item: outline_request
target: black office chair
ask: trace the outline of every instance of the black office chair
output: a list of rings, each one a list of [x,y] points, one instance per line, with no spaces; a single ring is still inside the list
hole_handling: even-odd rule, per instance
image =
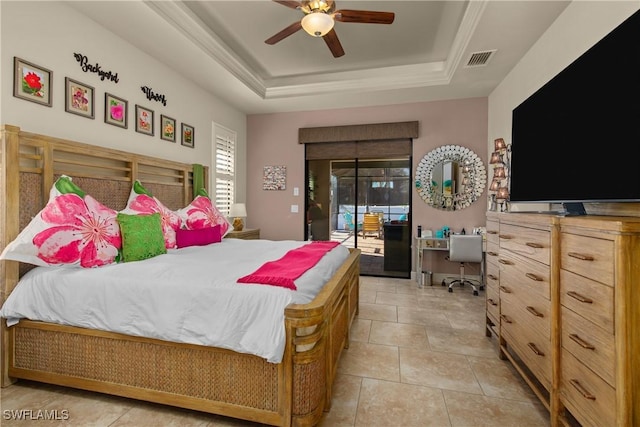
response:
[[[453,293],[453,286],[460,283],[460,286],[469,285],[473,288],[473,295],[478,295],[478,289],[483,290],[484,288],[482,281],[466,278],[464,269],[466,264],[470,262],[477,263],[483,262],[483,240],[482,235],[476,234],[471,235],[451,234],[449,242],[449,251],[448,260],[460,263],[460,275],[457,277],[450,277],[443,279],[442,286],[446,286],[449,279],[448,291]]]

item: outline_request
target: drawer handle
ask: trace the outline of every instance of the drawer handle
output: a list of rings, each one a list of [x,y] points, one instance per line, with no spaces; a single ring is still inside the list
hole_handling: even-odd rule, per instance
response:
[[[490,279],[494,280],[498,280],[498,277],[492,274],[488,274],[487,277]]]
[[[487,230],[487,234],[498,234],[498,232],[493,230]]]
[[[573,252],[569,252],[567,255],[570,257],[575,258],[581,260],[590,261],[594,261],[595,258],[594,257],[590,255],[586,255],[578,253]]]
[[[590,393],[582,386],[578,380],[572,379],[571,378],[570,382],[578,391],[585,398],[589,400],[596,400],[596,397]]]
[[[577,335],[575,334],[569,334],[569,337],[579,345],[585,349],[593,350],[596,348],[595,347],[584,340]]]
[[[543,280],[544,279],[532,273],[526,273],[525,276],[530,279],[534,281],[538,281],[542,282]]]
[[[544,356],[544,353],[539,350],[534,343],[527,343],[528,347],[538,356]]]
[[[506,287],[501,285],[500,287],[499,285],[499,289],[505,293],[511,293],[511,291],[508,287],[507,289]]]
[[[499,233],[499,238],[501,239],[508,240],[512,239],[512,237],[508,235],[500,234]]]
[[[503,314],[500,316],[502,320],[506,323],[510,324],[513,323],[511,319],[506,315]]]
[[[492,299],[490,298],[488,299],[487,300],[487,301],[490,305],[495,306],[499,305]]]
[[[593,302],[594,301],[577,293],[573,291],[569,291],[568,293],[567,291],[567,295],[583,303],[592,304]]]
[[[526,309],[532,314],[537,317],[543,318],[545,316],[541,313],[537,312],[537,311],[534,307],[530,306],[527,306]]]
[[[499,259],[498,262],[505,265],[514,265],[514,263],[512,261],[503,259]]]
[[[488,251],[487,254],[487,255],[492,256],[498,256],[498,253],[492,251]]]
[[[534,242],[528,242],[524,244],[526,245],[526,246],[537,249],[541,249],[545,247],[541,244]]]

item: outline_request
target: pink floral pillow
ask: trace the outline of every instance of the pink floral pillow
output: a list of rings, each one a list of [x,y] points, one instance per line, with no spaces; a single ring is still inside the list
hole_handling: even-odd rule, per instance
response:
[[[213,204],[206,191],[203,188],[190,204],[184,208],[177,211],[177,214],[182,218],[183,222],[184,228],[191,230],[213,227],[219,224],[220,228],[220,235],[223,237],[232,230],[232,224]]]
[[[165,243],[165,247],[168,249],[176,248],[176,230],[180,228],[182,220],[178,214],[165,206],[136,180],[132,188],[126,208],[121,212],[127,214],[152,214],[157,212],[161,215],[162,226]]]
[[[23,230],[0,254],[0,259],[14,260],[41,266],[53,266],[62,265],[86,267],[98,267],[120,261],[122,244],[120,230],[116,218],[117,212],[101,204],[74,184],[71,178],[63,175],[56,181],[51,189],[48,203]]]

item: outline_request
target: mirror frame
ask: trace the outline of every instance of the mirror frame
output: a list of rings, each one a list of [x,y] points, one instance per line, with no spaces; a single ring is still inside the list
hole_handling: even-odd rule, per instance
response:
[[[457,145],[443,145],[429,152],[420,161],[415,172],[415,187],[423,201],[430,206],[438,209],[451,211],[464,209],[480,198],[486,186],[487,180],[487,171],[481,158],[473,151],[465,147]],[[462,167],[467,167],[467,176],[471,183],[465,186],[463,192],[450,195],[446,195],[436,192],[432,184],[432,178],[434,167],[448,160],[457,162]]]

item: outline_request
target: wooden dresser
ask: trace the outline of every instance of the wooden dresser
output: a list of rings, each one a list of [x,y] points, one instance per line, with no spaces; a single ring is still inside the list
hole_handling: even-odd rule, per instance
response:
[[[489,212],[487,224],[487,287],[492,283],[491,273],[498,275],[498,317],[490,300],[494,300],[495,294],[487,290],[487,334],[491,331],[499,335],[501,357],[509,359],[549,410],[552,426],[570,425],[595,426],[640,426],[640,218],[593,216],[565,217],[543,214],[495,213]],[[493,257],[488,252],[497,250],[497,256]],[[490,243],[498,240],[497,249]]]
[[[244,229],[240,231],[233,230],[227,233],[226,238],[232,238],[249,240],[254,239],[260,239],[260,229],[248,229]]]

